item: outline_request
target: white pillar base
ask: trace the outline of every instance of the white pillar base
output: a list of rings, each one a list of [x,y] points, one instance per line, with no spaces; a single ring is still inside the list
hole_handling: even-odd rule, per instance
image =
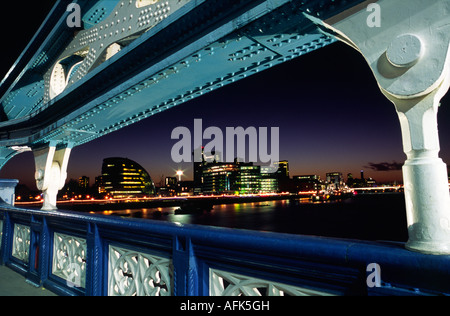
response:
[[[450,198],[447,175],[447,165],[439,158],[416,158],[407,160],[403,168],[403,172],[405,185],[405,195],[408,225],[409,239],[406,245],[407,249],[429,254],[450,254]]]

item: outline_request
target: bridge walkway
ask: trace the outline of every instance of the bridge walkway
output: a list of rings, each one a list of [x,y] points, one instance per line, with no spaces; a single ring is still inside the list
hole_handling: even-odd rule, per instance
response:
[[[42,288],[38,288],[26,282],[24,277],[5,266],[0,266],[0,296],[4,297],[9,296],[15,296],[38,297],[53,297],[57,295],[46,289]]]

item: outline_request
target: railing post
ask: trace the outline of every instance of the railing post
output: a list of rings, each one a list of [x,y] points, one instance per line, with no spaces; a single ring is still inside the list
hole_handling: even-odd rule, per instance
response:
[[[5,265],[9,260],[11,252],[12,238],[13,233],[11,224],[10,220],[10,216],[8,212],[5,212],[5,214],[3,220],[3,234],[2,241],[0,249],[0,265]]]
[[[40,262],[41,240],[43,228],[42,222],[33,215],[32,214],[30,225],[30,251],[28,269],[26,276],[27,281],[33,284],[38,287],[42,285],[42,280],[39,272],[40,268]]]
[[[98,229],[97,225],[93,224],[89,224],[88,232],[87,237],[87,254],[86,277],[86,296],[101,296],[106,294],[104,290],[104,284],[103,280],[108,277],[104,272],[106,268],[103,258],[103,252],[102,241]]]
[[[185,239],[181,237],[175,237],[174,242],[173,255],[174,277],[174,296],[195,296],[199,295],[198,290],[198,268],[196,256],[195,257],[193,246],[191,239]]]
[[[12,242],[13,229],[10,220],[9,213],[5,211],[3,222],[3,231],[2,229],[3,238],[1,239],[0,252],[0,265],[6,264],[9,260],[11,252]],[[10,205],[14,205],[15,197],[15,189],[19,181],[17,180],[2,179],[0,182],[0,200]]]
[[[39,245],[38,258],[35,259],[38,260],[38,274],[42,284],[47,280],[49,276],[51,248],[52,246],[50,242],[51,240],[49,231],[46,218],[43,216],[42,221],[40,234]]]

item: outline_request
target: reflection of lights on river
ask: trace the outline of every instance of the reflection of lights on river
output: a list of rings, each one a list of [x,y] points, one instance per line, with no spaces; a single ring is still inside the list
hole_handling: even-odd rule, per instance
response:
[[[172,221],[178,225],[182,226],[185,224],[191,224],[192,222],[192,215],[187,215],[181,214],[183,215],[168,215],[175,221]]]

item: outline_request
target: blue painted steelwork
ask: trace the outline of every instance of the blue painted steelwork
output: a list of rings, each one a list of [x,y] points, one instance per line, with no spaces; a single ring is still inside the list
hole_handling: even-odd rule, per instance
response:
[[[83,16],[82,20],[84,24],[84,29],[89,29],[94,26],[101,22],[110,15],[116,6],[119,0],[100,0]]]
[[[137,5],[136,1],[121,2],[111,11],[112,5],[118,1],[92,1],[80,0],[74,2],[79,3],[85,13],[86,30],[86,38],[81,38],[82,48],[71,56],[65,56],[64,51],[73,48],[74,30],[67,27],[66,1],[58,2],[35,37],[0,86],[0,149],[4,149],[6,155],[1,155],[5,162],[12,156],[9,151],[12,146],[40,147],[51,142],[65,145],[78,146],[234,82],[332,43],[336,40],[323,34],[303,13],[313,14],[324,19],[334,16],[362,2],[363,0],[342,1],[232,0],[184,1],[185,4],[145,29],[141,25],[152,19],[150,11],[158,13],[178,5],[175,1],[156,2],[131,15],[124,7]],[[89,45],[123,33],[131,33],[114,44],[113,50],[121,50],[112,56],[105,55],[92,66],[89,58],[96,54]],[[50,93],[49,88],[53,68],[62,73],[74,65],[74,56],[84,63],[67,74],[70,80],[65,90],[62,76],[59,81],[58,91]],[[111,33],[105,31],[108,23],[108,28],[126,23],[132,23]]]
[[[218,269],[257,278],[336,295],[450,295],[450,257],[426,255],[405,250],[403,244],[383,242],[370,242],[268,233],[156,222],[147,220],[129,219],[69,212],[48,212],[19,209],[3,204],[0,210],[0,219],[3,223],[3,241],[1,245],[0,262],[25,275],[28,280],[62,295],[107,295],[108,249],[110,245],[150,253],[171,259],[173,263],[174,295],[209,296],[209,269]],[[54,232],[87,239],[86,285],[84,289],[69,287],[66,282],[51,273]],[[22,262],[11,256],[12,248],[12,236],[15,224],[25,225],[31,228],[29,264]],[[371,263],[377,263],[381,268],[381,287],[368,288],[366,267]]]

